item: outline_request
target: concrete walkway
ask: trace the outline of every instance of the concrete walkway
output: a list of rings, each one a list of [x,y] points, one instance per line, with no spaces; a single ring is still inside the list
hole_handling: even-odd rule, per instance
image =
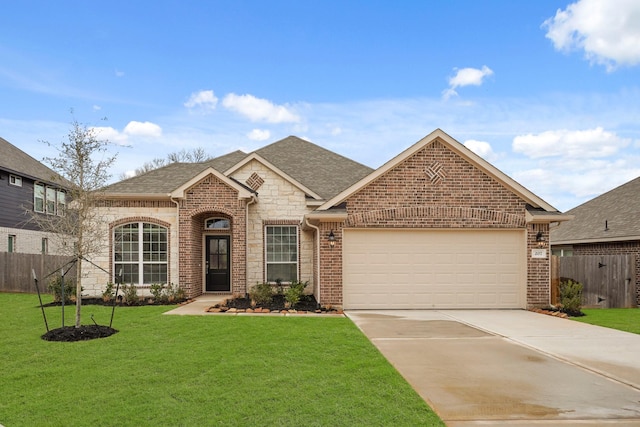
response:
[[[230,294],[226,295],[210,294],[205,294],[199,296],[189,303],[180,306],[163,314],[172,315],[202,315],[213,314],[206,311],[206,310],[215,305],[220,303],[226,299],[231,298]]]
[[[418,311],[351,311],[346,313],[450,427],[496,426],[572,426],[599,425],[640,426],[640,336],[521,310],[464,310]]]

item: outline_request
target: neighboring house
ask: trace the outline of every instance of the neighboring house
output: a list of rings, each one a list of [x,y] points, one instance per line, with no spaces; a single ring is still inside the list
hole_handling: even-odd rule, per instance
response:
[[[640,178],[636,178],[567,212],[568,215],[573,215],[574,219],[551,229],[551,240],[553,254],[558,256],[611,255],[635,255],[635,276],[637,303],[640,304]]]
[[[108,275],[86,263],[85,291],[98,293],[122,271],[122,282],[136,284],[145,292],[152,283],[175,283],[193,297],[208,292],[244,294],[256,283],[300,280],[308,283],[319,303],[352,309],[403,308],[520,308],[549,305],[550,258],[547,249],[549,223],[566,220],[565,216],[442,131],[438,129],[379,168],[374,170],[296,137],[291,136],[248,154],[237,151],[200,164],[174,164],[107,186],[101,214],[108,218],[104,226],[105,252],[92,260],[112,274]]]
[[[67,191],[58,183],[65,182],[57,177],[56,173],[4,139],[0,137],[0,252],[61,254],[60,241],[52,233],[41,230],[37,222],[33,220],[33,215],[60,215],[64,213],[67,201]]]

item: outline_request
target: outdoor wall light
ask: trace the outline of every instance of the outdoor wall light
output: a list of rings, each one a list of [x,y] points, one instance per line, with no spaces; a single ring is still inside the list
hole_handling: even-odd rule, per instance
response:
[[[328,236],[328,240],[330,248],[333,249],[334,245],[335,247],[336,239],[332,229]]]
[[[546,246],[546,242],[542,232],[540,230],[536,235],[536,240],[538,247],[542,248]]]

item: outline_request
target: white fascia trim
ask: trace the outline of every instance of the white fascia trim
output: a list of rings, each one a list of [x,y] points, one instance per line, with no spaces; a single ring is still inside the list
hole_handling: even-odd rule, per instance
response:
[[[319,209],[327,209],[342,202],[357,191],[392,169],[407,159],[426,146],[438,139],[453,151],[490,176],[492,176],[517,195],[533,206],[542,208],[550,212],[557,212],[557,209],[550,205],[489,163],[480,157],[440,129],[437,129],[411,146],[364,178],[359,181],[322,205]]]
[[[248,190],[226,176],[214,169],[210,167],[200,173],[173,191],[168,195],[172,198],[180,199],[185,197],[185,191],[206,177],[210,175],[214,176],[232,188],[238,191],[238,199],[251,199],[254,195]]]

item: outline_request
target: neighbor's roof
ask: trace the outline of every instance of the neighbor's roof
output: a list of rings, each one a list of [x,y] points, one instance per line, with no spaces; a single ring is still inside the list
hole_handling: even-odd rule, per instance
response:
[[[574,219],[552,229],[550,235],[550,240],[553,245],[564,244],[589,243],[634,240],[640,240],[640,177],[639,177],[593,199],[567,212],[567,214],[573,215]]]
[[[4,139],[0,137],[0,168],[12,173],[35,180],[60,185],[70,185],[67,181],[54,171]]]
[[[324,198],[330,198],[374,170],[314,144],[294,136],[290,136],[253,152],[298,182]],[[223,173],[232,169],[250,155],[241,151],[236,151],[229,154],[201,163],[174,163],[138,176],[115,183],[103,189],[107,194],[112,193],[124,195],[129,194],[166,195],[176,189],[209,167]]]

